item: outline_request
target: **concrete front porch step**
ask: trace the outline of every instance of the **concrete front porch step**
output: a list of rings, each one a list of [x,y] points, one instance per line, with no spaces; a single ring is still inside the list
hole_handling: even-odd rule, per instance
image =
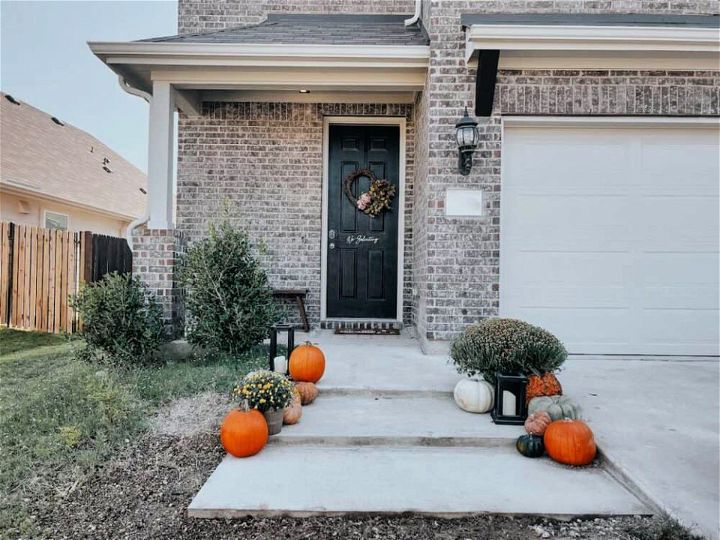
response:
[[[237,517],[247,515],[306,515],[363,512],[393,513],[412,512],[444,516],[478,513],[535,514],[567,517],[601,515],[649,514],[648,508],[602,469],[597,467],[574,469],[557,464],[548,459],[528,459],[518,454],[513,448],[343,447],[298,446],[291,448],[270,444],[258,455],[244,459],[226,457],[193,500],[188,510],[190,517]]]
[[[375,392],[364,395],[349,395],[341,396],[329,395],[323,391],[313,404],[303,407],[303,415],[298,425],[284,426],[281,433],[270,438],[270,443],[274,445],[289,445],[306,444],[335,446],[342,445],[365,445],[388,446],[416,445],[425,446],[512,446],[518,436],[524,432],[523,426],[500,426],[493,423],[489,414],[472,414],[459,409],[450,394],[387,394]]]

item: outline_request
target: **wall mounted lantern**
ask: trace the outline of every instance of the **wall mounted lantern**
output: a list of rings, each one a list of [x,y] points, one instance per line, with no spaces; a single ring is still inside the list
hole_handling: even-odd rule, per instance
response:
[[[478,123],[469,116],[468,111],[466,106],[464,116],[455,124],[456,134],[456,139],[459,150],[459,163],[458,167],[460,174],[467,176],[470,172],[472,167],[472,156],[479,142],[479,133],[477,127]]]

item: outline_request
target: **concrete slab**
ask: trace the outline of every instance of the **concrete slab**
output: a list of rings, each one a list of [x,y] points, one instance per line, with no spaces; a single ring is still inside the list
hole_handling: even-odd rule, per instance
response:
[[[502,445],[512,448],[517,437],[525,432],[522,426],[501,426],[493,423],[489,414],[475,414],[466,412],[458,408],[450,395],[430,395],[423,397],[384,394],[335,396],[321,393],[314,403],[305,407],[299,424],[284,427],[281,433],[269,439],[272,444],[374,445],[477,446],[489,446]]]
[[[700,361],[660,361],[644,359],[592,358],[578,356],[569,359],[564,370],[559,376],[561,382],[581,403],[598,441],[609,461],[636,484],[655,504],[680,521],[710,539],[718,539],[718,533],[720,499],[719,426],[720,405],[718,401],[719,375],[718,360]]]
[[[644,514],[648,509],[600,468],[575,469],[559,465],[547,459],[528,459],[509,448],[376,448],[300,447],[292,449],[269,445],[258,455],[245,459],[226,457],[191,503],[188,512],[192,517],[229,517],[253,514],[269,515],[286,514],[303,516],[319,513],[378,512],[414,512],[438,515],[451,515],[488,512],[510,514],[533,514],[569,516]]]
[[[321,390],[356,392],[369,391],[427,391],[441,393],[451,392],[460,377],[450,363],[447,356],[432,356],[423,354],[418,342],[408,332],[398,336],[335,335],[330,331],[315,331],[309,334],[299,334],[296,339],[298,343],[306,339],[319,344],[326,356],[326,373],[318,385]]]

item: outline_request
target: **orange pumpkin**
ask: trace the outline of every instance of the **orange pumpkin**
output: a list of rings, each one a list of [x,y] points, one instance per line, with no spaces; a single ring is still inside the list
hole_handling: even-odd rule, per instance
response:
[[[230,412],[225,418],[221,426],[220,435],[221,444],[228,453],[236,457],[248,457],[256,454],[266,445],[269,435],[267,423],[262,413],[254,409],[243,411],[237,409]]]
[[[591,464],[596,455],[597,450],[593,434],[591,430],[583,420],[562,419],[551,423],[547,428],[544,435],[544,440],[546,451],[551,458],[563,464],[579,466]]]
[[[325,357],[321,350],[309,342],[298,346],[292,351],[289,361],[289,371],[291,376],[295,381],[315,383],[320,380],[324,373],[325,367]]]
[[[302,415],[302,408],[300,394],[294,389],[291,404],[285,408],[283,416],[283,424],[290,425],[296,424],[300,419]]]
[[[562,388],[558,380],[554,374],[550,372],[540,375],[529,375],[526,390],[526,398],[527,404],[533,397],[561,395],[562,393]]]
[[[524,424],[525,429],[528,434],[539,436],[543,436],[547,428],[552,421],[550,415],[545,411],[538,411],[529,415]]]
[[[308,405],[312,403],[316,398],[318,396],[319,392],[315,384],[308,382],[296,382],[296,388],[300,395],[302,405]]]

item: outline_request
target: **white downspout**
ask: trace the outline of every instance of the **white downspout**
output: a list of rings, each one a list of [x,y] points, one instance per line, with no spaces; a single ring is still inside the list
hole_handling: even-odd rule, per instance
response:
[[[132,234],[135,229],[149,220],[149,205],[146,203],[145,211],[142,216],[132,221],[128,226],[126,230],[126,240],[130,249],[133,250],[133,241]],[[134,96],[142,98],[147,102],[150,103],[153,97],[148,93],[131,86],[126,82],[123,76],[118,76],[120,87],[126,92]]]
[[[409,26],[415,24],[420,19],[421,13],[422,0],[415,0],[415,11],[413,17],[409,19],[404,20],[404,25]]]

